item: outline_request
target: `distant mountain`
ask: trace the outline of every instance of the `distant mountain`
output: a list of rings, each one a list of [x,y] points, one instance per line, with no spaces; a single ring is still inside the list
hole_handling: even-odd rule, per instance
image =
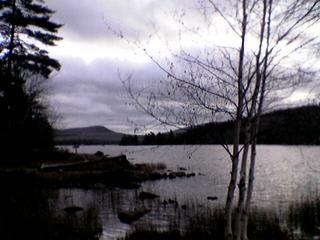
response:
[[[186,128],[181,131],[173,131],[155,134],[152,132],[144,136],[127,135],[120,133],[114,132],[102,126],[97,126],[81,128],[75,128],[60,130],[56,130],[55,139],[57,144],[85,144],[89,145],[98,144],[147,145],[188,144],[211,144],[232,143],[234,122],[230,121],[224,122],[213,122],[191,128]],[[320,145],[320,106],[305,106],[295,108],[280,110],[264,114],[261,118],[261,127],[258,139],[258,144],[311,144]],[[241,141],[242,143],[245,135],[241,132]]]
[[[85,144],[89,145],[100,144],[118,144],[124,135],[124,134],[113,131],[103,126],[90,126],[92,127],[74,128],[55,130],[55,140],[56,144],[64,144],[68,145],[77,144]]]

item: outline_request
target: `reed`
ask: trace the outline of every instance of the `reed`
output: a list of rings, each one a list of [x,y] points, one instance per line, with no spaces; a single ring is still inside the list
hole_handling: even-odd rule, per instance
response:
[[[220,208],[211,208],[208,206],[196,207],[198,204],[193,203],[186,206],[186,210],[179,208],[175,211],[175,214],[168,219],[169,225],[166,229],[160,228],[151,224],[145,224],[137,225],[135,230],[127,235],[123,240],[154,240],[167,239],[190,240],[194,239],[201,240],[224,239],[224,211]],[[250,213],[249,230],[249,239],[256,240],[284,240],[291,239],[290,234],[287,229],[282,227],[275,211],[267,210],[255,209]]]

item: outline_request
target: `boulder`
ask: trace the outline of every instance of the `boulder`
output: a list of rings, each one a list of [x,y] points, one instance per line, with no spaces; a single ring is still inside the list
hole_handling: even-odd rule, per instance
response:
[[[209,200],[213,201],[218,200],[218,197],[214,196],[209,196],[208,195],[207,200]]]
[[[172,199],[168,199],[168,203],[171,204],[177,204],[177,201]]]
[[[140,192],[138,198],[139,196],[139,199],[143,200],[150,199],[154,199],[160,197],[157,195],[152,193],[146,192]]]
[[[99,157],[103,157],[104,155],[105,154],[101,151],[97,151],[94,155]]]
[[[84,210],[83,209],[82,207],[74,206],[71,206],[64,208],[64,211],[70,214],[73,213],[80,211]]]
[[[143,209],[135,209],[131,211],[119,211],[118,213],[118,217],[120,221],[127,224],[131,224],[132,222],[136,221],[151,211],[150,209],[146,209],[142,208]]]
[[[173,179],[177,177],[175,173],[174,172],[170,172],[168,176],[169,179]]]
[[[197,174],[193,173],[189,173],[185,176],[189,177],[193,177]]]
[[[168,203],[165,199],[163,202],[162,200],[162,205],[166,206]]]
[[[186,175],[186,173],[184,172],[179,171],[181,172],[177,172],[174,174],[178,177],[185,177]]]
[[[153,172],[149,174],[149,179],[152,180],[158,180],[163,178],[163,175],[161,173],[157,172]]]

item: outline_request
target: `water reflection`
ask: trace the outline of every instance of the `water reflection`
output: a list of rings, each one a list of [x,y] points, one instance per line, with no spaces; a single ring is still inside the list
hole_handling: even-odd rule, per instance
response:
[[[1,187],[0,210],[1,214],[0,221],[0,227],[1,239],[16,240],[20,239],[51,240],[75,239],[79,240],[84,239],[99,239],[102,233],[102,226],[97,209],[93,205],[79,211],[69,212],[64,209],[57,208],[56,201],[59,196],[59,191],[53,190],[43,189],[31,186],[7,186]]]
[[[221,208],[213,202],[205,204],[186,199],[182,202],[176,202],[176,199],[167,199],[162,197],[151,200],[138,199],[140,190],[98,189],[85,190],[81,189],[45,189],[34,187],[1,187],[0,209],[1,213],[0,220],[1,239],[44,239],[52,240],[75,239],[110,240],[124,238],[127,234],[139,229],[149,229],[165,231],[181,231],[190,234],[194,231],[204,230],[215,225],[210,234],[217,235],[221,229],[222,220]],[[279,234],[293,237],[290,239],[301,239],[301,235],[307,239],[316,237],[320,234],[319,230],[320,224],[320,199],[314,191],[298,201],[289,204],[284,201],[285,207],[264,209],[255,206],[252,218],[252,229],[262,236],[264,230],[276,229]],[[131,224],[122,223],[117,216],[120,211],[133,211],[138,209],[147,209],[151,211]]]
[[[89,190],[75,189],[59,189],[55,204],[56,210],[60,209],[64,209],[68,206],[78,206],[86,210],[90,206],[94,206],[94,209],[98,209],[98,218],[100,219],[103,231],[99,239],[117,239],[120,237],[124,237],[129,232],[134,230],[138,226],[149,224],[152,224],[160,229],[166,229],[169,225],[170,219],[176,218],[178,205],[170,204],[166,206],[162,204],[162,198],[159,198],[151,200],[143,200],[139,199],[139,193],[141,190],[107,189],[93,189]],[[148,213],[138,220],[130,224],[128,224],[121,222],[118,216],[119,212],[133,212],[137,210],[141,210],[146,208]]]

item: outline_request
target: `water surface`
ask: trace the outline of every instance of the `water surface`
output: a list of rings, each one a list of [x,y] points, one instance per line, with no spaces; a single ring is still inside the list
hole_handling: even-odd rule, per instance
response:
[[[171,180],[149,181],[143,183],[141,188],[137,190],[103,189],[60,189],[52,201],[54,212],[62,214],[64,208],[71,205],[81,206],[85,209],[96,209],[97,214],[96,218],[101,225],[103,230],[100,239],[117,239],[133,229],[134,225],[129,225],[121,223],[117,217],[117,212],[121,210],[128,210],[143,207],[152,209],[152,212],[141,219],[135,225],[151,223],[161,227],[167,226],[170,216],[174,217],[178,206],[165,206],[161,205],[162,200],[176,199],[180,206],[188,203],[197,207],[222,207],[224,203],[230,174],[230,160],[224,149],[220,146],[214,145],[188,146],[124,146],[109,145],[105,146],[80,146],[77,152],[88,153],[94,153],[98,150],[110,155],[126,154],[131,163],[165,163],[167,168],[175,171],[184,168],[189,172],[197,173],[195,178],[179,178]],[[290,204],[298,201],[304,196],[317,195],[320,181],[320,163],[319,159],[320,153],[320,147],[314,146],[280,146],[260,145],[258,148],[253,205],[260,208],[269,208],[276,209],[280,214],[285,211]],[[140,191],[149,191],[159,195],[160,199],[153,201],[142,201],[137,198]],[[209,195],[218,197],[217,201],[206,200]]]
[[[194,172],[199,175],[195,178],[167,180],[163,180],[154,182],[148,182],[143,184],[143,189],[151,190],[165,197],[172,197],[174,194],[179,200],[188,199],[200,201],[206,201],[207,196],[217,196],[223,204],[226,194],[227,185],[229,180],[231,162],[229,157],[221,146],[215,145],[187,146],[123,146],[110,145],[106,146],[81,146],[79,152],[94,153],[98,150],[103,151],[105,154],[116,155],[120,153],[126,154],[129,160],[133,163],[165,163],[168,169],[175,170],[179,170],[179,168],[185,168],[190,172]],[[264,206],[278,204],[297,200],[301,199],[301,195],[307,195],[318,191],[320,180],[320,147],[316,146],[291,146],[259,145],[257,149],[257,157],[255,181],[254,203],[258,206]]]

